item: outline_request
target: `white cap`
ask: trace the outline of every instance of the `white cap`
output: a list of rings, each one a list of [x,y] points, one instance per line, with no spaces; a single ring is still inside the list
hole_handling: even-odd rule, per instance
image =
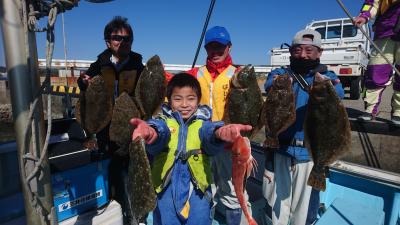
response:
[[[321,37],[320,33],[314,30],[310,29],[307,29],[297,32],[293,39],[292,44],[292,46],[305,44],[306,45],[313,45],[319,48],[321,48]],[[304,40],[304,38],[311,38],[311,40],[308,39]]]

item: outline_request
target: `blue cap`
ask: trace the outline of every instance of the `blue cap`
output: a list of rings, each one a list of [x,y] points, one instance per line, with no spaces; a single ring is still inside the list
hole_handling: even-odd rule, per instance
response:
[[[214,26],[207,31],[205,35],[205,45],[206,45],[211,42],[215,41],[220,43],[224,45],[226,45],[231,42],[230,36],[226,28],[219,26]]]

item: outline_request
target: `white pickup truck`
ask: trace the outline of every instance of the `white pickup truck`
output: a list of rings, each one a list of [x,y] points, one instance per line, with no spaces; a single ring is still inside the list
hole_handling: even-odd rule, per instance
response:
[[[323,53],[321,57],[321,63],[327,65],[329,70],[334,71],[339,77],[344,87],[349,88],[350,98],[353,99],[357,99],[360,97],[362,78],[368,63],[370,44],[367,38],[362,33],[362,32],[353,25],[350,19],[346,18],[341,18],[337,19],[321,20],[311,22],[305,28],[313,29],[321,33]],[[285,43],[279,48],[273,48],[271,51],[271,64],[272,68],[277,68],[282,66],[289,65],[289,60],[290,54],[288,49],[289,45]],[[364,25],[364,29],[369,35],[370,31],[368,25]]]

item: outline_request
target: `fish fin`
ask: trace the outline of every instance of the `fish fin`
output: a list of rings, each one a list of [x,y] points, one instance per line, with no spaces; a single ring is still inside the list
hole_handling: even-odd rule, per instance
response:
[[[258,223],[253,219],[255,218],[249,218],[248,220],[248,224],[251,225],[258,225]]]
[[[255,176],[255,175],[258,171],[258,163],[253,157],[252,162],[252,168],[253,176]]]
[[[255,171],[256,173],[258,168],[258,164],[256,160],[251,156],[250,160],[249,158],[248,164],[246,169],[245,178],[247,179],[251,174],[255,175]]]
[[[325,191],[326,187],[326,178],[325,173],[323,169],[318,169],[314,167],[313,168],[309,176],[307,184],[310,186],[311,186],[316,189],[323,191]]]

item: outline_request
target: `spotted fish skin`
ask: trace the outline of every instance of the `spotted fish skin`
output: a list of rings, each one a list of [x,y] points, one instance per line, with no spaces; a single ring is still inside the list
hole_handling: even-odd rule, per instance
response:
[[[256,75],[254,69],[251,65],[248,65],[242,69],[231,78],[230,85],[225,105],[223,120],[225,124],[236,123],[251,125],[254,129],[250,132],[243,133],[243,135],[249,137],[257,133],[264,123],[264,118],[260,117],[263,105],[263,101],[261,91],[257,83]]]
[[[280,75],[275,77],[271,87],[268,91],[265,103],[263,110],[264,110],[265,121],[266,139],[264,145],[268,148],[276,149],[279,148],[279,141],[278,136],[295,122],[296,118],[296,114],[295,97],[292,87],[292,81],[289,75],[285,74],[286,75]]]
[[[144,115],[143,119],[145,120],[150,119],[155,112],[159,109],[165,97],[166,84],[166,80],[164,68],[162,63],[158,55],[155,55],[148,60],[145,67],[140,76],[135,91],[135,97],[137,101],[139,107]]]
[[[131,140],[131,135],[134,129],[129,123],[130,119],[135,118],[141,118],[142,116],[139,109],[136,105],[131,96],[128,93],[124,92],[117,98],[116,98],[113,111],[113,115],[111,120],[109,133],[110,139],[115,142],[120,146],[128,146]]]
[[[326,188],[325,177],[325,167],[332,163],[341,155],[349,151],[351,143],[351,129],[347,113],[344,106],[341,102],[330,80],[323,79],[320,75],[316,76],[311,89],[304,123],[305,143],[313,159],[314,165],[308,180],[308,184],[316,189],[324,191]]]
[[[83,129],[89,133],[92,134],[98,133],[100,131],[108,125],[111,119],[112,115],[112,100],[106,90],[107,90],[104,79],[100,76],[94,76],[90,81],[86,91],[81,92],[80,97],[75,107],[76,115],[76,119]]]
[[[139,137],[132,141],[129,147],[129,154],[128,177],[128,194],[129,204],[134,215],[137,221],[142,221],[147,214],[155,208],[156,204],[156,194],[153,185],[151,177],[151,173],[150,164],[146,154],[145,145],[145,140]]]

